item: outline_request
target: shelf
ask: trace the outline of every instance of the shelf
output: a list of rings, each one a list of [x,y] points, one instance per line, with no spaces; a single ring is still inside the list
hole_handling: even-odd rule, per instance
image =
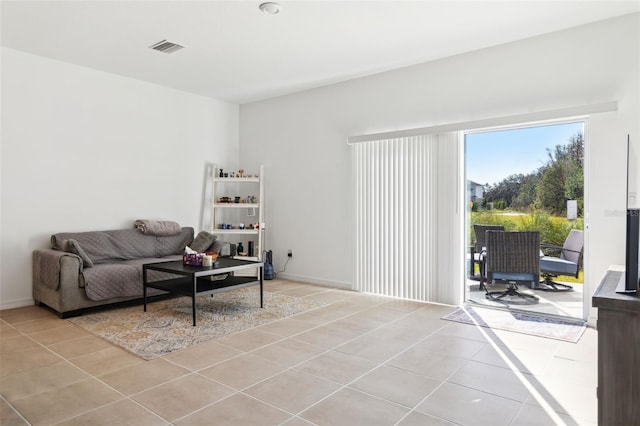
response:
[[[258,203],[214,203],[214,207],[219,208],[260,208],[260,204]]]
[[[250,286],[259,284],[256,278],[252,276],[233,275],[221,280],[212,281],[204,277],[198,277],[196,283],[196,295],[204,295],[213,294],[228,288],[237,286],[239,288],[243,286]],[[151,282],[146,284],[146,288],[153,288],[166,291],[172,293],[190,296],[193,294],[193,281],[187,278],[180,278],[178,279]],[[253,271],[250,268],[249,272]],[[237,274],[241,271],[236,271]]]
[[[243,243],[246,251],[248,250],[248,242],[254,242],[254,254],[258,255],[251,258],[244,256],[235,257],[236,261],[252,259],[259,260],[264,246],[266,230],[265,222],[264,191],[264,166],[260,165],[259,170],[254,170],[259,176],[247,177],[219,177],[220,168],[213,166],[211,174],[211,199],[206,204],[211,213],[211,221],[209,226],[214,228],[210,232],[217,235],[219,240],[227,244]],[[217,227],[223,224],[233,224],[237,226],[241,223],[246,224],[245,229],[218,229]],[[243,272],[237,275],[250,274],[256,276],[256,270],[252,269]],[[254,202],[235,203],[235,197],[242,195],[239,199]],[[248,229],[249,224],[254,225],[259,224],[259,229]],[[232,202],[219,202],[222,200],[229,200]]]
[[[261,180],[260,179],[255,177],[249,178],[241,177],[243,178],[223,178],[215,177],[213,182],[250,182],[257,183]]]
[[[241,256],[237,255],[232,257],[234,259],[241,260],[256,261],[260,261],[260,259],[256,256]]]
[[[256,235],[259,233],[259,229],[243,229],[245,230],[237,229],[214,229],[213,232],[215,234],[239,234]]]

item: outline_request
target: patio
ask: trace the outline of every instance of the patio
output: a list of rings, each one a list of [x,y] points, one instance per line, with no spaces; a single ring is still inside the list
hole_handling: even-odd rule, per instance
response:
[[[537,303],[533,303],[518,297],[508,297],[500,301],[494,301],[486,298],[485,291],[479,289],[479,281],[466,279],[466,301],[474,305],[489,307],[495,307],[512,309],[549,315],[578,318],[582,318],[583,306],[583,284],[571,283],[573,290],[569,291],[553,292],[549,291],[533,290],[524,285],[519,285],[518,290],[523,293],[532,294],[536,295],[539,299]],[[490,291],[494,290],[499,291],[505,289],[505,284],[493,284],[487,286]]]
[[[584,239],[582,230],[573,229],[568,231],[563,244],[550,245],[541,243],[541,231],[530,231],[504,232],[503,225],[491,225],[473,224],[472,230],[474,241],[467,259],[469,261],[467,273],[473,270],[473,278],[467,274],[465,300],[473,305],[498,308],[505,308],[546,315],[583,319],[583,276],[578,280],[572,278],[575,273],[575,278],[580,277]],[[481,262],[487,272],[497,278],[518,280],[517,290],[520,295],[510,295],[500,298],[488,298],[484,289],[480,289]],[[550,287],[541,284],[542,287],[561,289],[559,291],[547,291],[530,288],[531,280],[536,281],[546,276],[551,276]],[[487,284],[487,291],[500,294],[508,288],[506,282],[498,280],[493,284]],[[473,256],[481,251],[485,254],[494,252],[494,258]],[[572,287],[570,291],[562,290],[564,286]],[[470,262],[472,255],[476,262]],[[532,300],[531,296],[535,296],[538,300]]]

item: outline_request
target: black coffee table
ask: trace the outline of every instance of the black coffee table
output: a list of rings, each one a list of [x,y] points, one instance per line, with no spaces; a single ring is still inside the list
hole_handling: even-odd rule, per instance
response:
[[[196,326],[196,297],[259,284],[260,298],[260,307],[263,308],[263,262],[228,258],[218,258],[215,266],[210,267],[186,265],[181,261],[183,260],[143,264],[143,285],[144,311],[147,311],[147,287],[166,291],[173,294],[188,296],[192,297],[193,326]],[[148,282],[147,270],[153,270],[175,274],[182,276],[177,278]],[[258,277],[235,276],[233,272],[258,268]],[[212,280],[213,275],[229,274],[225,279]]]

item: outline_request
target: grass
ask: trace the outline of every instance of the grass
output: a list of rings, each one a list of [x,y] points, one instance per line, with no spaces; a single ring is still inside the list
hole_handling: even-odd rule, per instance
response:
[[[565,276],[561,275],[557,277],[557,281],[570,283],[577,284],[583,284],[584,280],[584,273],[581,269],[581,271],[579,271],[579,275],[577,279],[575,276]]]
[[[488,211],[472,212],[469,229],[470,240],[472,243],[475,239],[473,233],[473,224],[502,225],[508,231],[540,231],[540,241],[543,243],[562,246],[571,229],[577,229],[582,230],[585,226],[582,218],[570,221],[562,217],[552,216],[543,212],[537,212],[524,214],[508,211],[492,210]]]

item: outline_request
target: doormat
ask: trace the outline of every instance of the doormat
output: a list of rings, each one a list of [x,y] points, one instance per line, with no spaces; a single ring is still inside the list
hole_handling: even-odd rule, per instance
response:
[[[147,312],[143,312],[143,306],[108,310],[67,319],[69,321],[98,336],[146,360],[151,359],[187,348],[200,343],[288,317],[296,314],[323,306],[323,303],[276,293],[264,292],[264,308],[260,308],[259,293],[255,288],[244,288],[196,298],[196,326],[192,326],[192,301],[190,297],[181,297],[147,304]]]
[[[586,323],[581,320],[558,319],[544,316],[504,310],[465,307],[456,310],[449,314],[445,315],[442,319],[451,321],[480,326],[488,328],[509,331],[576,343],[580,339],[586,328]]]

